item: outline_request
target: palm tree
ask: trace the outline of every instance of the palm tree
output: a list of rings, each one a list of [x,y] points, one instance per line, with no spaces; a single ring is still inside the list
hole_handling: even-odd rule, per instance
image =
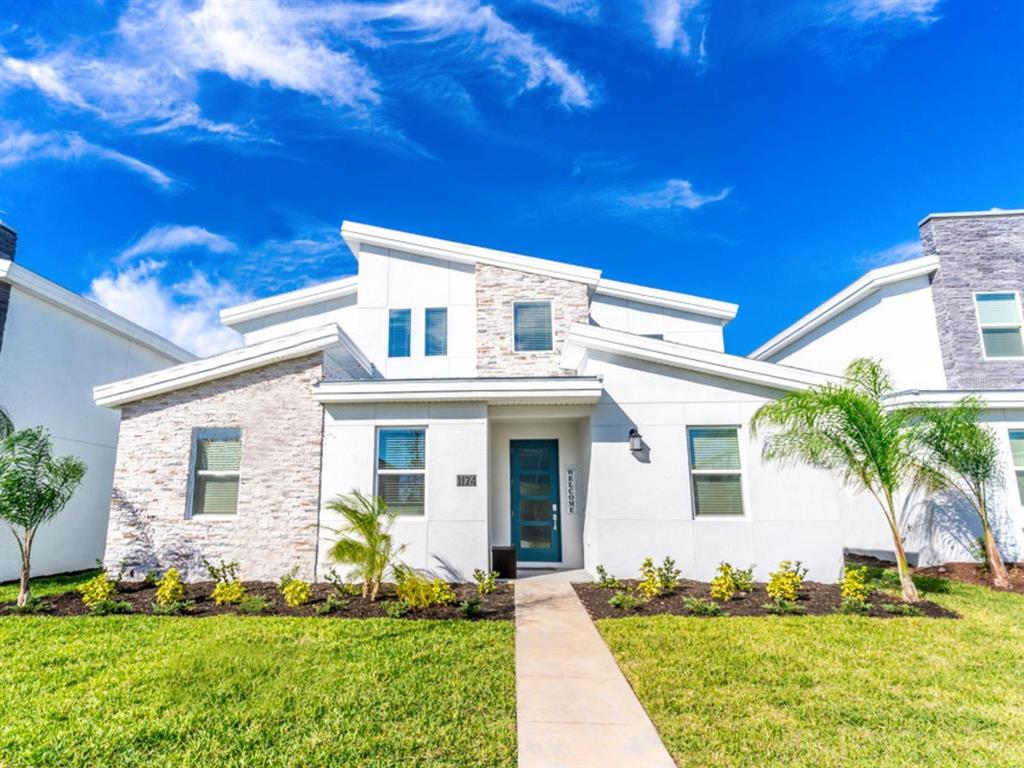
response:
[[[367,497],[355,489],[350,495],[337,497],[327,506],[344,517],[346,525],[337,531],[341,538],[329,549],[329,554],[336,562],[353,566],[362,580],[363,597],[367,597],[372,601],[376,600],[383,578],[395,559],[404,547],[395,547],[390,532],[397,514],[389,509],[381,497]]]
[[[827,469],[838,475],[845,485],[870,493],[882,510],[891,531],[904,600],[912,603],[921,599],[910,576],[898,521],[896,501],[901,488],[918,480],[921,453],[918,423],[908,410],[888,410],[882,400],[892,390],[892,380],[879,363],[868,358],[852,361],[844,373],[847,382],[788,393],[778,400],[764,405],[755,414],[752,423],[754,433],[767,426],[777,430],[766,437],[762,454],[767,460],[800,462]]]
[[[7,412],[3,407],[0,407],[0,440],[3,440],[15,431],[13,421]]]
[[[988,491],[1001,477],[1001,464],[996,437],[990,429],[978,423],[985,407],[983,401],[976,397],[970,396],[957,401],[952,407],[923,409],[919,412],[923,428],[921,432],[922,441],[928,452],[927,470],[922,474],[932,490],[947,489],[958,492],[974,509],[981,519],[984,547],[994,586],[1007,589],[1010,585],[1006,567],[1001,557],[991,528],[987,501]]]

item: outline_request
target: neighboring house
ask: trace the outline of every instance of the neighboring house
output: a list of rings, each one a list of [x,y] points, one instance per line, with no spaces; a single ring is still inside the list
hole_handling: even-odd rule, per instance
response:
[[[894,376],[898,393],[892,397],[893,404],[947,404],[973,392],[988,403],[987,422],[998,435],[1004,462],[1003,482],[992,492],[994,530],[1005,559],[1024,560],[1024,314],[1020,303],[1024,287],[1024,211],[992,211],[987,212],[932,214],[919,223],[923,257],[872,271],[752,352],[751,359],[812,369],[837,374],[855,357],[868,356],[881,360]],[[918,498],[904,512],[903,524],[909,551],[922,565],[972,558],[980,528],[974,512],[947,494],[934,498]],[[843,503],[843,543],[852,550],[886,555],[892,551],[887,527],[868,498],[851,497]]]
[[[33,550],[33,573],[45,574],[91,567],[104,553],[119,421],[118,413],[95,405],[91,388],[113,378],[138,375],[193,359],[188,352],[88,300],[53,283],[15,263],[16,232],[0,222],[0,404],[9,412],[17,428],[44,426],[50,431],[57,455],[74,454],[86,462],[87,474],[72,500],[56,520],[41,529]],[[0,580],[15,579],[21,567],[16,539],[0,523]]]
[[[382,496],[399,515],[394,531],[408,564],[463,578],[490,564],[493,547],[513,547],[521,567],[589,568],[602,564],[621,576],[635,575],[644,557],[673,557],[687,577],[709,578],[720,561],[756,565],[759,579],[784,559],[803,560],[815,580],[836,580],[842,564],[839,513],[844,491],[822,470],[765,465],[748,425],[755,409],[785,392],[834,380],[826,374],[725,354],[722,330],[738,309],[733,304],[603,279],[599,270],[347,222],[341,233],[358,261],[358,275],[223,311],[222,320],[246,338],[241,349],[95,388],[96,403],[120,410],[122,417],[106,556],[108,568],[127,564],[138,578],[149,568],[179,566],[192,580],[205,577],[202,559],[238,561],[246,578],[275,579],[297,565],[304,577],[322,576],[332,565],[326,555],[341,521],[328,502],[354,489]]]

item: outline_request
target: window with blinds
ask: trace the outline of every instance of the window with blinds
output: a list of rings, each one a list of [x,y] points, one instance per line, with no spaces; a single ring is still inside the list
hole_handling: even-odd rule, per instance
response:
[[[975,294],[976,309],[986,358],[1015,358],[1024,357],[1024,335],[1022,335],[1022,318],[1019,298],[1017,292],[1004,292],[1000,293],[983,293]]]
[[[447,356],[447,308],[426,308],[425,313],[425,356]]]
[[[411,309],[390,309],[389,314],[388,357],[409,357],[411,349]]]
[[[518,352],[541,351],[553,351],[552,328],[552,309],[550,301],[526,301],[513,303],[514,335],[514,350]]]
[[[193,442],[191,516],[214,515],[232,515],[237,513],[240,480],[241,442],[241,431],[237,429],[221,429],[207,428],[195,430]]]
[[[691,482],[695,516],[732,516],[745,514],[743,509],[738,427],[695,427],[688,430],[688,448],[690,463]]]
[[[380,428],[377,435],[377,495],[382,498],[390,509],[400,515],[423,515],[425,507],[425,428]]]
[[[1020,501],[1024,505],[1024,430],[1010,430],[1009,435],[1012,457]]]

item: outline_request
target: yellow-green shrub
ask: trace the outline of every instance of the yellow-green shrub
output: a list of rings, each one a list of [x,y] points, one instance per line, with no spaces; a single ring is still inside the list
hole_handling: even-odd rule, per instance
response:
[[[236,579],[229,581],[219,581],[214,588],[211,596],[216,605],[233,604],[237,604],[245,597],[246,593],[244,586],[241,581]]]
[[[735,579],[735,570],[729,563],[721,562],[718,568],[717,574],[710,583],[710,593],[712,598],[721,602],[728,602],[734,597],[737,591],[737,587]]]
[[[292,607],[298,607],[307,604],[312,598],[311,588],[309,583],[299,579],[293,578],[288,581],[280,591],[286,604]]]
[[[456,601],[456,595],[450,585],[438,578],[431,580],[419,574],[411,568],[404,567],[396,571],[396,593],[399,600],[404,603],[412,610],[422,610],[434,605],[445,605]]]
[[[749,594],[753,589],[753,565],[747,569],[733,569],[733,580],[737,593]]]
[[[780,563],[778,570],[770,573],[766,591],[771,600],[780,600],[790,602],[796,601],[799,597],[799,592],[807,569],[801,567],[801,563],[787,560]]]
[[[157,589],[155,597],[155,602],[159,605],[165,607],[184,601],[185,597],[185,592],[180,573],[178,569],[174,568],[170,568],[157,582]]]
[[[77,587],[77,591],[81,594],[83,603],[91,609],[97,605],[111,600],[117,589],[115,582],[109,579],[106,571],[102,571],[93,578]]]
[[[866,582],[868,570],[866,566],[844,568],[844,574],[841,585],[841,595],[844,602],[848,601],[862,605],[866,603],[870,592]]]
[[[661,580],[659,579],[658,572],[651,557],[646,557],[643,562],[640,571],[641,579],[637,585],[637,590],[645,600],[649,600],[662,594]]]

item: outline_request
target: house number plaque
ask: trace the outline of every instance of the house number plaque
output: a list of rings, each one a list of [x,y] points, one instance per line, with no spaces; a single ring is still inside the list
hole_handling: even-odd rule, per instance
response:
[[[457,487],[477,487],[477,475],[473,474],[460,475],[462,474],[456,476],[457,482]]]

